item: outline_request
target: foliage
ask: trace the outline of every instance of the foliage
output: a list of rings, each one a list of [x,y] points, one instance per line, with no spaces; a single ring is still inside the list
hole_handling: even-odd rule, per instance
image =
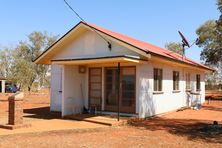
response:
[[[212,67],[216,70],[215,71],[213,74],[209,73],[211,74],[206,74],[206,87],[211,87],[212,89],[214,85],[214,88],[216,85],[216,87],[222,84],[222,63],[219,63],[218,66],[212,65],[210,66]]]
[[[211,88],[211,86],[220,86],[222,83],[222,0],[218,0],[217,2],[218,10],[220,11],[220,15],[218,20],[209,20],[207,21],[196,30],[197,35],[199,40],[198,39],[197,45],[203,49],[201,53],[201,59],[208,65],[216,70],[214,73],[215,74],[206,75],[206,81],[207,87]]]
[[[221,14],[219,20],[222,20],[222,0],[218,0],[217,4],[218,6],[218,10],[219,10]]]
[[[167,48],[167,49],[177,53],[181,55],[183,55],[183,50],[182,45],[178,42],[170,42],[165,44],[165,48]]]
[[[49,35],[45,32],[32,32],[32,33],[28,35],[28,40],[26,41],[20,41],[18,45],[14,48],[9,50],[7,49],[1,51],[0,55],[1,60],[0,65],[6,65],[4,68],[0,69],[1,73],[5,73],[3,74],[6,75],[7,79],[18,84],[18,85],[23,88],[27,88],[30,92],[32,86],[34,82],[38,82],[39,86],[43,86],[44,83],[48,83],[48,77],[46,76],[49,69],[50,68],[46,65],[37,65],[33,63],[33,60],[41,54],[41,52],[55,42],[58,36],[55,36]],[[8,57],[12,58],[9,60],[2,58],[7,52]]]
[[[199,38],[198,42],[198,46],[203,48],[203,50],[201,53],[201,59],[205,61],[207,65],[208,64],[216,64],[220,61],[222,61],[222,39],[219,32],[216,21],[212,20],[210,20],[206,22],[201,26],[197,29],[196,33],[198,34]],[[219,39],[220,37],[221,39],[221,40]]]
[[[203,50],[201,54],[201,56],[202,60],[206,62],[206,64],[213,64],[215,65],[222,61],[222,0],[218,0],[218,4],[217,2],[218,8],[221,14],[218,20],[209,20],[207,21],[196,30],[196,32],[199,38],[199,40],[197,43],[198,46],[204,49]]]
[[[11,74],[10,68],[11,70],[11,64],[13,59],[11,55],[12,55],[12,51],[8,48],[4,48],[0,50],[0,76],[3,77],[8,78]]]

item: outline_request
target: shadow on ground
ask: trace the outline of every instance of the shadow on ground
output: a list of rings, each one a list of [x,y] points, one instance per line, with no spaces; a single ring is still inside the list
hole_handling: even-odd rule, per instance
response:
[[[52,112],[50,111],[50,107],[41,107],[39,108],[34,108],[28,109],[24,109],[24,113],[25,113],[24,117],[30,118],[45,119],[61,119],[61,113],[59,112]]]
[[[222,114],[218,114],[222,112],[222,100],[216,101],[210,101],[210,104],[205,104],[200,111],[200,112],[204,110],[206,114],[206,119],[208,119],[209,116],[209,120],[193,119],[185,118],[168,118],[163,116],[161,117],[155,117],[147,119],[141,120],[133,119],[128,121],[130,125],[144,129],[152,131],[161,130],[163,130],[175,135],[185,137],[189,140],[200,140],[206,142],[214,143],[218,143],[222,144],[222,124],[218,123],[221,125],[213,125],[213,123],[212,118],[210,118],[212,114],[216,113],[220,116]],[[183,116],[183,112],[181,112],[181,116]],[[220,121],[219,119],[220,123],[222,120],[222,116]],[[204,114],[200,114],[200,116],[203,115]],[[217,112],[212,112],[212,111],[216,111]],[[208,112],[205,111],[210,111]]]
[[[190,140],[201,140],[205,142],[216,143],[222,143],[222,127],[218,126],[219,128],[212,127],[212,123],[205,121],[194,120],[184,119],[171,119],[160,117],[154,117],[156,118],[141,120],[130,120],[129,123],[131,126],[138,127],[148,130],[153,131],[159,130],[163,130],[175,135],[180,136],[187,137],[189,141]]]

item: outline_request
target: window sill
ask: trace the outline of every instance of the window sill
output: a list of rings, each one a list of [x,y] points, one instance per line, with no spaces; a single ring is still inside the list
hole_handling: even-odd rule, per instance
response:
[[[173,90],[172,93],[180,93],[182,91],[178,90]]]
[[[161,91],[154,91],[153,94],[163,94],[165,92]]]
[[[186,92],[191,92],[191,89],[186,89]]]

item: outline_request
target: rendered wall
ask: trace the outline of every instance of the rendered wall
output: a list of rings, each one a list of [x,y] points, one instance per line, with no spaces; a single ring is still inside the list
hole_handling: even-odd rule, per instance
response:
[[[1,85],[2,89],[1,92],[4,93],[5,93],[5,80],[1,80]]]
[[[50,110],[53,111],[61,111],[62,95],[62,66],[53,64],[51,66],[51,89],[50,106]]]
[[[187,97],[185,89],[185,74],[188,70],[191,74],[191,78],[192,90],[196,92],[196,74],[201,74],[201,102],[204,102],[205,89],[204,82],[204,73],[193,69],[188,69],[180,67],[176,67],[173,65],[169,65],[161,63],[149,61],[148,63],[140,64],[136,64],[136,75],[137,79],[136,86],[136,113],[141,117],[145,117],[170,111],[174,110],[187,105]],[[57,70],[53,71],[52,69],[51,106],[51,110],[61,110],[61,104],[63,104],[62,111],[64,116],[65,115],[79,112],[74,109],[73,104],[77,104],[79,107],[83,107],[83,103],[88,108],[88,71],[84,74],[78,74],[78,66],[63,66],[63,81],[61,78],[61,74]],[[80,35],[81,36],[70,42],[59,52],[53,57],[53,60],[58,59],[88,58],[108,56],[125,55],[130,55],[139,56],[138,54],[119,45],[115,43],[112,43],[112,50],[110,51],[107,46],[107,43],[96,34],[92,31],[88,31]],[[163,68],[163,94],[153,94],[153,68]],[[173,70],[176,70],[180,72],[180,92],[173,93]],[[61,79],[63,87],[62,94],[57,93],[59,89],[58,84]],[[103,67],[103,72],[105,67],[110,65],[86,65],[89,67]],[[102,108],[104,108],[104,92],[103,90],[102,99]],[[82,96],[82,94],[80,85],[82,86],[84,92]],[[63,98],[63,102],[61,102],[61,98]],[[73,101],[77,101],[77,103],[73,103]]]
[[[66,46],[59,52],[53,57],[53,60],[58,59],[67,59],[72,58],[70,59],[77,58],[88,58],[101,57],[108,56],[127,55],[134,55],[138,56],[140,55],[130,50],[115,43],[111,42],[112,46],[112,50],[110,50],[109,51],[107,42],[105,41],[94,32],[90,31],[88,31],[82,34],[82,35],[71,42]]]
[[[64,65],[63,68],[63,81],[62,106],[62,116],[73,114],[77,114],[82,112],[83,108],[84,101],[85,95],[86,93],[84,88],[86,88],[85,85],[85,74],[83,74],[79,73],[79,71],[78,66],[68,66]]]
[[[150,63],[137,66],[137,103],[138,101],[137,108],[137,112],[139,113],[139,117],[143,118],[145,117],[152,116],[158,114],[175,110],[188,105],[187,100],[185,76],[186,71],[191,72],[191,85],[192,91],[196,92],[196,74],[201,74],[201,102],[202,104],[205,100],[205,90],[204,73],[199,71],[192,70],[185,68],[179,67],[175,67],[171,65],[164,64],[158,63],[154,63],[150,62]],[[162,93],[156,94],[153,93],[153,69],[155,68],[159,68],[163,69],[163,72]],[[174,70],[179,71],[180,75],[179,90],[179,92],[173,92],[173,72]],[[194,100],[197,98],[193,98]]]

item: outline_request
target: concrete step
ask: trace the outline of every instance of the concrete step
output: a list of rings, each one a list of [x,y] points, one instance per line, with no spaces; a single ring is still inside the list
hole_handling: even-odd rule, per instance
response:
[[[110,126],[119,126],[124,125],[128,122],[127,121],[126,119],[120,119],[120,120],[119,122],[116,118],[108,117],[110,116],[105,116],[97,115],[99,116],[87,114],[81,114],[79,115],[70,115],[65,117],[68,119],[72,119],[80,121],[84,121],[93,123],[105,125]]]

